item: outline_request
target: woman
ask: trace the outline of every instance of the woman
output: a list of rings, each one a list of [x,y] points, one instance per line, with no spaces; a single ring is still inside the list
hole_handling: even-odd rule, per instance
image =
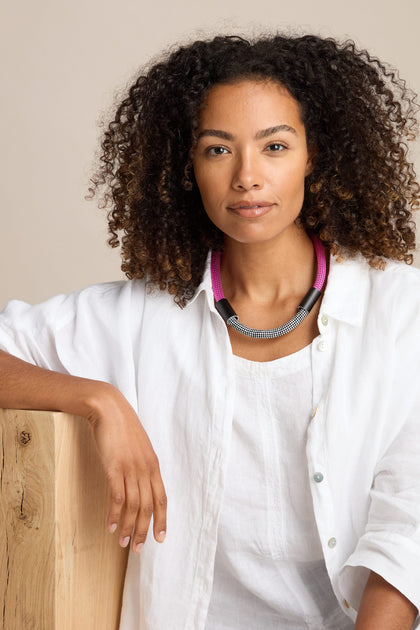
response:
[[[119,530],[120,545],[133,548],[127,571],[121,629],[185,629],[306,628],[409,630],[415,622],[420,599],[419,481],[419,399],[416,376],[419,365],[420,273],[401,263],[411,263],[415,240],[410,211],[418,206],[419,189],[405,151],[405,141],[415,136],[414,100],[397,76],[351,43],[340,45],[330,38],[277,36],[249,42],[237,37],[218,37],[179,48],[137,79],[104,136],[102,160],[92,192],[105,185],[104,206],[109,205],[110,244],[116,246],[122,231],[123,268],[131,281],[96,286],[31,307],[12,301],[0,317],[1,369],[0,406],[58,409],[86,417],[92,426],[111,489],[108,530]],[[153,537],[147,534],[153,514]]]

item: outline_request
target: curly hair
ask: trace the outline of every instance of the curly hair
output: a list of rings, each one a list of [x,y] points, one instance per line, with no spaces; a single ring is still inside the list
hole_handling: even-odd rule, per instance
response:
[[[349,40],[341,44],[334,39],[308,35],[298,37],[276,35],[249,41],[239,36],[220,36],[180,47],[155,64],[137,78],[104,133],[99,167],[92,179],[91,196],[102,189],[101,207],[108,208],[109,244],[114,247],[122,243],[122,269],[129,278],[146,278],[149,284],[169,292],[181,307],[192,297],[201,280],[208,249],[222,247],[223,235],[210,221],[205,213],[191,167],[191,158],[196,140],[199,111],[210,89],[216,85],[236,82],[242,79],[271,80],[281,83],[299,103],[308,143],[317,147],[312,173],[306,178],[304,200],[299,219],[303,227],[318,234],[330,251],[349,256],[361,253],[372,266],[381,267],[388,258],[411,263],[415,237],[411,211],[419,207],[420,192],[412,165],[407,158],[407,141],[415,138],[417,127],[416,115],[418,108],[416,98],[396,72]]]

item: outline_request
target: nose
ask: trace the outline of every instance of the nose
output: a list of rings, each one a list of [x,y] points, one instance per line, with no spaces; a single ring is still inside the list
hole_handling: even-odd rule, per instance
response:
[[[232,187],[236,190],[241,191],[245,191],[253,189],[258,189],[262,188],[263,182],[263,178],[261,170],[258,163],[257,157],[249,154],[244,154],[242,155],[238,155],[235,165],[232,180]]]

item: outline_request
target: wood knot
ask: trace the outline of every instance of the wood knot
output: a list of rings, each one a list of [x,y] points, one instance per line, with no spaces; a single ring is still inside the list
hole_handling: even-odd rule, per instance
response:
[[[23,445],[27,445],[31,440],[31,436],[29,432],[27,431],[22,431],[19,436],[20,442]]]

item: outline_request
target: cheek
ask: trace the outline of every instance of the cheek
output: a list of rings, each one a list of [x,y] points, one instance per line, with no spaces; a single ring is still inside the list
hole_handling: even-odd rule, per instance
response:
[[[281,188],[285,193],[290,195],[299,194],[304,189],[306,174],[306,164],[300,163],[281,172],[281,173],[277,180],[279,188]]]
[[[221,180],[222,178],[219,172],[215,173],[211,168],[207,167],[208,168],[195,168],[194,171],[195,178],[202,200],[204,207],[214,204],[217,200],[222,192],[223,186]]]
[[[199,190],[202,197],[206,195],[206,178],[204,173],[202,169],[194,165],[193,166],[194,177]]]
[[[203,205],[206,210],[207,211],[209,207],[211,207],[213,199],[212,191],[211,187],[207,185],[207,181],[205,183],[201,181],[196,179],[200,194]]]

